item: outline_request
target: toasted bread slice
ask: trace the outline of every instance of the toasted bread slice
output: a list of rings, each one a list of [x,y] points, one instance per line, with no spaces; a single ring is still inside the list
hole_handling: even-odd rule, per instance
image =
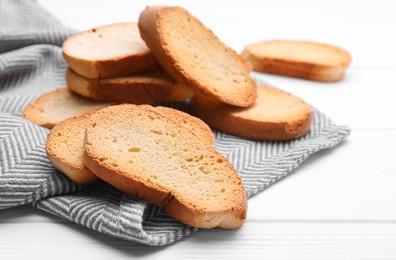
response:
[[[83,163],[82,157],[84,152],[83,144],[86,126],[89,117],[96,111],[91,111],[82,115],[69,118],[61,122],[51,129],[46,142],[46,149],[47,155],[52,165],[63,173],[73,181],[77,183],[86,184],[98,179]]]
[[[51,129],[46,142],[46,149],[48,157],[53,166],[62,172],[74,182],[84,184],[89,183],[98,179],[83,163],[82,157],[84,152],[83,144],[86,126],[88,119],[97,111],[91,111],[82,115],[69,118],[61,122]],[[152,111],[169,119],[184,128],[185,128],[195,135],[196,139],[206,145],[213,146],[214,142],[214,138],[211,129],[201,120],[188,114],[172,108],[164,107],[157,107]]]
[[[91,79],[85,78],[68,69],[66,76],[67,84],[70,90],[86,97],[92,98],[97,100],[110,101],[121,103],[123,102],[137,104],[152,104],[156,102],[165,102],[185,100],[191,98],[194,94],[193,89],[178,83],[173,79],[163,70],[156,70],[148,72],[136,74],[127,77],[123,77],[107,79]]]
[[[351,57],[349,53],[337,47],[319,43],[304,41],[271,40],[273,41],[266,41],[250,45],[244,49],[242,54],[247,60],[251,62],[254,70],[262,72],[306,79],[310,80],[328,82],[337,81],[343,79],[345,72],[351,61]]]
[[[158,61],[168,73],[180,82],[191,86],[196,92],[222,102],[241,107],[247,107],[252,105],[256,98],[256,87],[252,79],[249,75],[249,68],[238,54],[224,44],[207,28],[198,20],[184,9],[179,7],[175,7],[154,6],[152,7],[147,7],[140,15],[138,24],[142,38]]]
[[[202,119],[211,127],[220,131],[234,135],[244,137],[260,140],[281,141],[294,139],[302,136],[308,132],[310,128],[312,119],[312,113],[311,108],[300,99],[290,94],[280,90],[259,85],[258,88],[258,97],[255,105],[249,108],[238,108],[210,100],[201,96],[195,96],[190,104],[192,113]]]
[[[70,117],[79,115],[91,110],[102,108],[114,104],[114,103],[92,100],[70,92],[66,86],[44,94],[34,101],[33,103],[26,107],[23,113],[24,118],[34,123],[47,128],[51,128],[58,123]]]
[[[138,28],[136,23],[121,23],[103,26],[73,35],[66,39],[62,46],[63,55],[69,67],[79,74],[87,78],[110,78],[128,75],[139,72],[151,70],[159,67],[159,65],[145,44],[140,37]]]
[[[206,228],[218,227],[227,228],[236,228],[241,226],[246,216],[247,203],[245,190],[238,174],[227,160],[211,146],[198,142],[193,134],[188,130],[155,112],[155,108],[145,105],[124,104],[103,109],[94,114],[88,122],[85,139],[85,152],[83,158],[84,164],[100,178],[124,192],[133,194],[153,204],[162,206],[168,214],[181,222],[192,226]]]

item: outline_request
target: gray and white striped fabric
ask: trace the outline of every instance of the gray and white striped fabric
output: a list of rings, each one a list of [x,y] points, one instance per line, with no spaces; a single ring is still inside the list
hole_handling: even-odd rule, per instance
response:
[[[24,108],[42,93],[65,85],[64,77],[66,66],[59,47],[63,40],[75,31],[64,27],[54,18],[39,7],[35,1],[27,0],[0,0],[0,210],[26,204],[30,204],[39,209],[111,236],[152,246],[160,246],[168,244],[194,233],[197,229],[182,224],[169,217],[161,208],[149,204],[142,200],[121,192],[102,182],[89,185],[76,185],[51,166],[45,154],[45,142],[48,130],[35,125],[21,118],[21,114]],[[241,176],[249,197],[266,188],[290,173],[312,154],[320,150],[334,147],[345,139],[349,134],[349,127],[336,125],[320,112],[314,109],[314,119],[311,131],[306,137],[290,142],[258,142],[236,137],[215,131],[215,148],[229,159]],[[169,103],[168,105],[182,110],[186,109],[185,103]]]

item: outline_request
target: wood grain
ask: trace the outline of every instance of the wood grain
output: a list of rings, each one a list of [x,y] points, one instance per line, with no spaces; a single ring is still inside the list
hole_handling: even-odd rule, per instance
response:
[[[0,241],[0,251],[5,259],[21,259],[27,256],[31,259],[50,259],[56,255],[56,259],[89,259],[93,256],[97,259],[129,259],[135,257],[146,259],[183,259],[187,258],[202,259],[359,259],[388,259],[396,254],[396,220],[381,221],[335,220],[253,220],[248,220],[240,230],[201,230],[196,234],[168,247],[160,248],[146,247],[112,238],[78,226],[74,224],[52,222],[51,218],[36,211],[42,221],[29,223],[26,219],[20,223],[6,224],[1,217],[0,228],[1,232]],[[16,211],[20,214],[22,209],[10,209]],[[31,212],[29,208],[24,208],[26,212]]]

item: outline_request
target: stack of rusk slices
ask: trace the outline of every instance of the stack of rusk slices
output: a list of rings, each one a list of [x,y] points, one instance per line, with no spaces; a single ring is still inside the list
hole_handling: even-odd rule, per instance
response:
[[[223,43],[195,17],[181,7],[152,6],[142,11],[138,23],[112,24],[73,35],[65,41],[62,47],[64,57],[69,67],[66,74],[67,86],[43,95],[25,109],[23,116],[30,121],[51,129],[46,146],[49,159],[54,166],[75,182],[85,184],[101,179],[122,191],[136,196],[161,207],[171,216],[181,222],[195,227],[208,228],[239,228],[246,218],[247,204],[246,193],[241,179],[229,161],[214,149],[213,129],[234,135],[261,141],[281,141],[299,138],[309,131],[312,118],[311,108],[298,98],[279,90],[256,84],[250,76],[251,64]],[[188,100],[192,115],[169,107],[155,106],[159,102]]]

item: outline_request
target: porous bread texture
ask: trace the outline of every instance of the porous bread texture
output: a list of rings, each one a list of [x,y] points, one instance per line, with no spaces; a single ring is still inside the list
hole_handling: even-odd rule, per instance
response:
[[[52,165],[66,175],[74,182],[84,184],[92,182],[98,179],[83,163],[82,157],[84,152],[84,147],[83,145],[87,121],[96,111],[91,111],[82,115],[69,118],[61,122],[51,129],[46,142],[46,149],[47,155]],[[182,127],[186,128],[194,134],[196,139],[206,145],[214,145],[214,138],[212,132],[208,126],[201,120],[188,114],[178,110],[166,107],[157,107],[151,110],[171,120]]]
[[[63,87],[44,94],[39,97],[32,103],[25,108],[22,116],[26,119],[34,123],[47,128],[51,128],[58,123],[70,117],[79,115],[89,111],[105,107],[115,103],[92,100],[70,92],[67,87]]]
[[[314,42],[304,41],[270,40],[272,41],[265,41],[249,45],[243,50],[242,54],[252,65],[254,70],[274,74],[300,78],[317,81],[329,82],[336,81],[343,79],[345,72],[351,61],[351,57],[349,53],[340,48],[329,45]]]
[[[312,120],[312,109],[300,99],[286,92],[265,86],[258,85],[258,97],[256,102],[251,108],[238,108],[210,100],[201,96],[195,96],[190,103],[190,107],[192,114],[200,118],[208,124],[211,128],[219,130],[223,132],[238,136],[267,141],[284,141],[298,138],[309,132]]]
[[[158,63],[145,44],[140,37],[139,31],[136,23],[117,23],[95,28],[88,31],[81,32],[71,36],[65,40],[62,46],[63,55],[69,67],[79,74],[87,78],[110,78],[124,76],[139,72],[151,70],[159,67]]]
[[[152,6],[145,9],[140,15],[138,24],[142,38],[151,51],[163,68],[177,80],[192,87],[196,92],[231,105],[242,107],[247,107],[253,104],[257,95],[256,86],[249,74],[250,69],[242,58],[234,51],[223,43],[207,28],[197,19],[182,8],[178,7]]]
[[[77,183],[84,184],[92,182],[98,179],[83,163],[82,159],[84,151],[83,146],[83,142],[85,134],[86,124],[89,118],[96,111],[91,111],[79,116],[69,118],[61,122],[51,129],[47,138],[46,145],[46,149],[47,155],[52,165],[66,175],[68,178]]]
[[[178,125],[188,130],[197,137],[199,141],[207,145],[213,146],[215,142],[214,136],[212,131],[206,123],[200,119],[187,113],[172,108],[160,106],[155,107],[145,106],[145,109],[151,110],[153,112],[165,117],[169,119]]]
[[[246,195],[242,182],[238,174],[229,162],[211,146],[196,141],[196,137],[184,128],[178,126],[172,121],[154,112],[152,107],[145,105],[138,106],[130,104],[117,105],[99,111],[91,117],[87,125],[85,143],[84,164],[100,178],[124,192],[133,194],[153,204],[162,206],[168,214],[181,222],[195,227],[210,228],[216,227],[229,228],[236,228],[241,226],[245,219],[247,206]]]
[[[89,79],[79,75],[68,68],[66,75],[66,81],[70,90],[86,97],[98,100],[118,102],[118,103],[151,104],[158,102],[164,102],[179,101],[191,98],[194,94],[192,89],[184,85],[178,83],[168,74],[162,69],[145,72],[123,77],[103,79]]]

